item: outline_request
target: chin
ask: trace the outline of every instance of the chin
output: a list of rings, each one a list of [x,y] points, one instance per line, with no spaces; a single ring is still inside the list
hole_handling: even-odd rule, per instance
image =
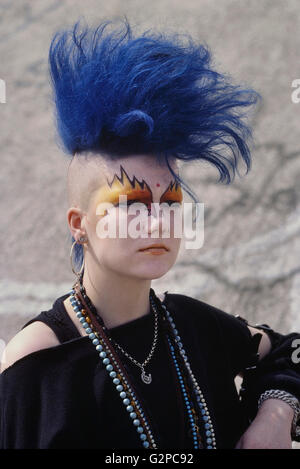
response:
[[[170,270],[173,265],[169,262],[162,262],[154,264],[156,263],[151,263],[151,262],[146,265],[140,266],[140,268],[136,270],[136,273],[139,278],[142,278],[151,280],[153,279],[157,279],[163,276]]]
[[[168,271],[162,271],[164,272],[149,273],[149,272],[144,274],[136,275],[137,278],[141,280],[153,280],[158,279],[164,276]]]

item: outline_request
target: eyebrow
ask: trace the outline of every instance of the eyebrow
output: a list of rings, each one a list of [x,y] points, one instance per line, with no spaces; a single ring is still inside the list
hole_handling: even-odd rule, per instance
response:
[[[126,172],[122,165],[120,165],[121,171],[121,177],[119,177],[116,173],[114,176],[111,183],[110,183],[107,178],[107,182],[111,190],[113,190],[114,186],[116,188],[121,188],[125,187],[127,190],[132,189],[138,189],[142,191],[148,191],[152,196],[152,192],[150,188],[144,179],[140,182],[134,175],[132,181]]]
[[[151,189],[144,179],[142,181],[138,180],[135,175],[131,180],[122,165],[120,165],[121,170],[121,174],[119,177],[116,173],[111,181],[111,183],[106,177],[108,188],[104,187],[99,191],[107,192],[106,196],[109,196],[111,203],[116,204],[119,202],[119,196],[123,194],[128,196],[129,200],[142,200],[148,203],[153,202],[153,195]],[[183,198],[180,184],[176,181],[174,181],[169,183],[167,188],[160,198],[160,203],[167,201],[181,202]]]

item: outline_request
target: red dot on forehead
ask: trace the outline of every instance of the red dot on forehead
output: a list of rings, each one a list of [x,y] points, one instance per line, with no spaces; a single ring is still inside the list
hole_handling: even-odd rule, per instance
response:
[[[160,184],[158,183],[155,185],[158,187],[160,187]]]

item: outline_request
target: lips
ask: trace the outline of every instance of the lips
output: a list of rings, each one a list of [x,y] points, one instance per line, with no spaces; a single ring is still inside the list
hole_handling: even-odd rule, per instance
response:
[[[161,244],[155,244],[148,246],[145,248],[140,249],[139,251],[143,251],[159,249],[167,251],[169,251],[169,250],[165,245]]]

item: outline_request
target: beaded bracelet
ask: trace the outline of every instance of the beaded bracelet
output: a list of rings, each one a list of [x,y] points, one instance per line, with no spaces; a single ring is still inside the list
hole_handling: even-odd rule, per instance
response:
[[[258,410],[264,401],[268,399],[273,398],[279,399],[285,402],[290,405],[294,411],[294,415],[292,425],[291,432],[292,438],[300,436],[300,428],[297,424],[298,420],[300,416],[300,405],[299,401],[296,397],[289,393],[285,391],[279,390],[275,390],[271,389],[264,392],[260,397],[258,403]]]

